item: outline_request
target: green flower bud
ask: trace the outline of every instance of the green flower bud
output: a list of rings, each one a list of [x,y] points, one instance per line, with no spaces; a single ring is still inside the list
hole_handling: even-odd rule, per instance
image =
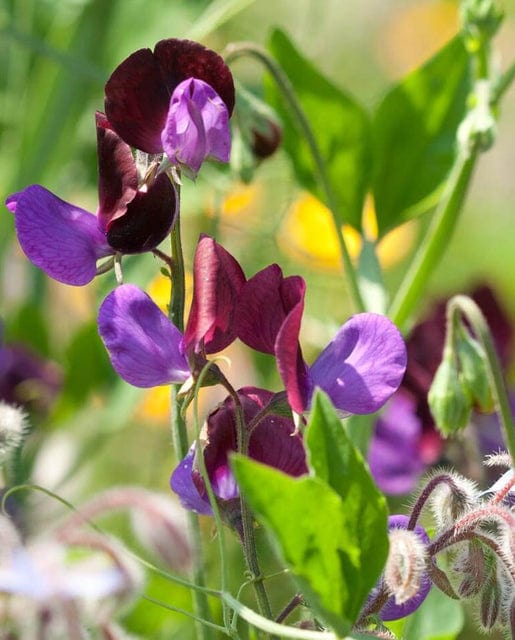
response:
[[[474,54],[484,43],[492,38],[498,30],[504,17],[504,13],[498,0],[464,0],[461,5],[461,16],[467,49]]]
[[[451,358],[445,356],[436,373],[428,395],[428,403],[433,417],[438,428],[445,437],[463,428],[468,424],[472,408],[471,399],[468,392],[461,379],[458,371]]]
[[[471,397],[473,403],[477,405],[480,410],[486,412],[491,412],[494,408],[494,403],[485,365],[485,355],[481,346],[476,340],[462,332],[456,343],[456,351],[459,364],[461,381],[467,389]]]

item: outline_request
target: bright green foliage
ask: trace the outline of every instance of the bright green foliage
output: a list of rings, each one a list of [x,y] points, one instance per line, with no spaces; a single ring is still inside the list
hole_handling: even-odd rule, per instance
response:
[[[239,456],[233,458],[233,467],[239,486],[256,515],[272,532],[285,562],[291,569],[299,583],[299,587],[317,616],[341,635],[346,634],[356,619],[370,590],[375,584],[384,565],[387,553],[387,515],[385,500],[375,487],[361,456],[349,441],[328,399],[320,394],[315,399],[306,442],[309,451],[310,477],[295,479],[273,469]]]
[[[293,45],[284,32],[275,29],[269,44],[270,51],[287,75],[310,123],[324,162],[337,213],[342,221],[360,230],[363,204],[369,181],[370,165],[370,131],[369,119],[363,108],[351,97],[325,78]],[[297,179],[301,185],[331,207],[326,191],[321,188],[318,173],[308,146],[275,84],[269,82],[267,86],[267,98],[281,116],[284,129],[284,149],[290,157]]]
[[[373,188],[380,235],[411,218],[423,213],[436,203],[439,192],[453,164],[457,152],[456,137],[457,128],[466,113],[466,103],[470,88],[469,62],[461,38],[455,38],[433,58],[410,74],[388,93],[377,110],[373,123],[373,151],[374,157]]]
[[[391,625],[396,635],[404,640],[453,640],[459,635],[464,623],[464,615],[462,605],[458,602],[449,598],[438,589],[433,588],[421,607],[407,618]]]

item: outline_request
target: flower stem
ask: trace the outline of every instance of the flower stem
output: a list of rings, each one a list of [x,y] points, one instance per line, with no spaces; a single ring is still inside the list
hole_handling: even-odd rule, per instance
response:
[[[185,285],[185,274],[180,225],[180,192],[179,185],[177,185],[177,209],[176,220],[171,232],[171,261],[170,265],[171,277],[171,295],[169,311],[169,318],[182,333],[184,329]],[[171,385],[171,428],[173,445],[179,461],[186,455],[188,448],[188,439],[186,425],[182,413],[182,402],[178,396],[180,385]],[[192,581],[201,587],[206,585],[201,533],[198,517],[195,513],[187,510],[187,521],[192,544],[194,562],[192,570]],[[200,591],[193,591],[194,610],[198,619],[211,620],[208,602],[206,594]],[[201,640],[209,640],[214,636],[211,628],[197,621],[196,623],[197,637]]]
[[[480,342],[485,352],[486,360],[485,365],[495,404],[499,417],[506,445],[511,457],[513,467],[515,459],[515,427],[510,404],[504,381],[502,370],[488,325],[481,311],[475,302],[467,296],[459,295],[452,297],[448,304],[448,313],[450,317],[460,313],[466,318]]]
[[[437,210],[434,219],[426,237],[420,246],[406,274],[390,307],[388,315],[401,330],[405,330],[410,317],[430,276],[441,257],[451,238],[465,198],[479,153],[479,147],[475,144],[470,151],[459,153],[449,179],[445,193]]]
[[[500,78],[498,82],[495,85],[493,89],[491,102],[492,106],[496,106],[503,95],[511,86],[515,80],[515,61]]]
[[[343,267],[350,289],[351,294],[356,311],[365,311],[366,309],[363,297],[360,290],[358,281],[342,229],[335,195],[329,179],[325,160],[320,150],[308,119],[302,108],[289,79],[280,66],[263,48],[251,43],[244,42],[231,44],[227,49],[226,60],[228,64],[233,60],[248,55],[255,58],[265,66],[274,79],[290,109],[305,140],[312,156],[318,181],[325,195],[327,204],[331,212],[339,246]]]

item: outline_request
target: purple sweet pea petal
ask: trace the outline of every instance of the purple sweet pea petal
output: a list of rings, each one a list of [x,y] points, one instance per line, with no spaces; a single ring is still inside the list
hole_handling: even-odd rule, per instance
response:
[[[208,158],[228,163],[230,154],[230,141],[229,118],[226,105],[211,86],[200,80],[190,78],[177,86],[172,96],[165,126],[162,133],[162,140],[163,148],[171,162],[184,167],[194,178],[198,172],[204,160]]]
[[[181,383],[188,379],[190,371],[181,349],[183,336],[162,312],[149,296],[134,285],[127,284],[120,286],[108,295],[100,307],[98,321],[100,335],[108,351],[114,368],[123,379],[136,387],[151,387],[171,383]]]
[[[196,251],[194,262],[194,288],[193,299],[184,338],[186,352],[198,352],[203,350],[207,353],[217,353],[233,342],[237,336],[234,318],[241,289],[246,279],[238,262],[220,245],[210,237],[205,235],[200,238]]]
[[[111,128],[104,113],[96,112],[99,187],[99,207],[97,213],[99,227],[105,234],[110,223],[124,215],[127,209],[127,205],[135,198],[138,188],[138,175],[131,149]]]
[[[400,386],[406,367],[406,350],[404,342],[397,328],[387,317],[371,313],[363,313],[354,316],[342,326],[333,340],[319,356],[309,371],[313,384],[323,389],[329,396],[336,408],[345,413],[364,414],[377,411]]]
[[[414,489],[426,466],[420,455],[419,443],[422,433],[422,425],[415,412],[416,406],[414,400],[405,393],[399,392],[390,399],[382,416],[378,419],[368,452],[368,460],[372,474],[378,486],[383,492],[393,495],[406,494]]]
[[[97,218],[93,214],[62,200],[40,185],[33,185],[8,198],[8,206],[14,213],[17,236],[23,251],[32,262],[53,278],[66,284],[83,285],[91,281],[96,273],[96,263],[98,259],[114,253],[97,225]]]
[[[390,598],[380,612],[379,617],[384,621],[396,620],[411,614],[420,606],[427,596],[431,587],[431,581],[427,573],[422,576],[420,587],[418,593],[412,598],[401,604],[396,604],[393,596]],[[388,518],[388,530],[390,531],[395,528],[407,529],[409,520],[408,516],[402,515],[393,515]],[[430,541],[426,532],[421,526],[416,525],[414,531],[425,545],[428,545]]]
[[[201,497],[198,490],[195,485],[192,474],[195,455],[196,444],[193,444],[185,458],[179,464],[172,474],[170,481],[171,489],[179,496],[181,503],[185,508],[196,512],[200,514],[212,515],[212,510],[207,495]]]

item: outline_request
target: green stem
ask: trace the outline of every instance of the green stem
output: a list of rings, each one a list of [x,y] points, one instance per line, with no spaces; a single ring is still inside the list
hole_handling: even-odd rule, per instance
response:
[[[496,106],[504,94],[511,86],[515,80],[515,61],[502,76],[496,84],[493,89],[491,101],[492,106]]]
[[[507,391],[505,385],[502,370],[488,325],[481,311],[474,301],[466,296],[460,295],[453,297],[448,304],[448,313],[453,316],[459,313],[465,316],[484,349],[486,357],[486,368],[493,395],[495,406],[499,416],[507,448],[511,457],[513,466],[515,459],[515,426]]]
[[[240,504],[242,523],[242,538],[243,550],[248,571],[250,572],[258,606],[260,613],[268,619],[272,619],[272,613],[270,604],[266,590],[263,581],[258,560],[254,527],[254,519],[251,511],[242,495],[240,495]],[[243,408],[238,394],[229,382],[224,377],[223,384],[229,393],[234,403],[236,420],[237,446],[238,452],[244,455],[248,455],[248,451],[250,435],[246,426],[243,412]]]
[[[176,219],[171,234],[171,296],[169,312],[170,319],[180,331],[184,331],[185,285],[185,277],[184,258],[182,248],[180,222],[180,190],[177,184],[177,208]],[[182,400],[178,397],[180,385],[171,385],[171,426],[173,446],[178,460],[183,459],[188,450],[188,438],[186,426],[182,413]],[[202,548],[202,539],[198,517],[195,513],[187,510],[187,522],[193,550],[194,564],[192,570],[192,581],[201,587],[206,586]],[[195,613],[198,619],[211,620],[208,601],[204,592],[194,590],[193,597]],[[210,640],[213,636],[211,628],[197,621],[196,623],[197,637],[202,640]]]
[[[441,257],[451,238],[471,181],[472,174],[479,154],[478,146],[474,145],[469,152],[461,152],[458,156],[450,176],[444,196],[441,201],[427,235],[418,250],[406,274],[390,307],[388,315],[401,330],[405,330],[408,321],[425,287],[430,276]]]
[[[265,66],[274,79],[289,107],[308,146],[314,162],[317,178],[325,195],[328,207],[331,213],[338,241],[344,272],[349,284],[354,305],[357,311],[365,311],[366,309],[363,297],[360,290],[356,274],[345,239],[338,214],[338,208],[336,198],[329,179],[326,164],[318,145],[310,124],[298,100],[291,82],[278,63],[262,48],[252,43],[232,43],[227,49],[226,61],[229,65],[232,60],[248,55],[254,57]]]

